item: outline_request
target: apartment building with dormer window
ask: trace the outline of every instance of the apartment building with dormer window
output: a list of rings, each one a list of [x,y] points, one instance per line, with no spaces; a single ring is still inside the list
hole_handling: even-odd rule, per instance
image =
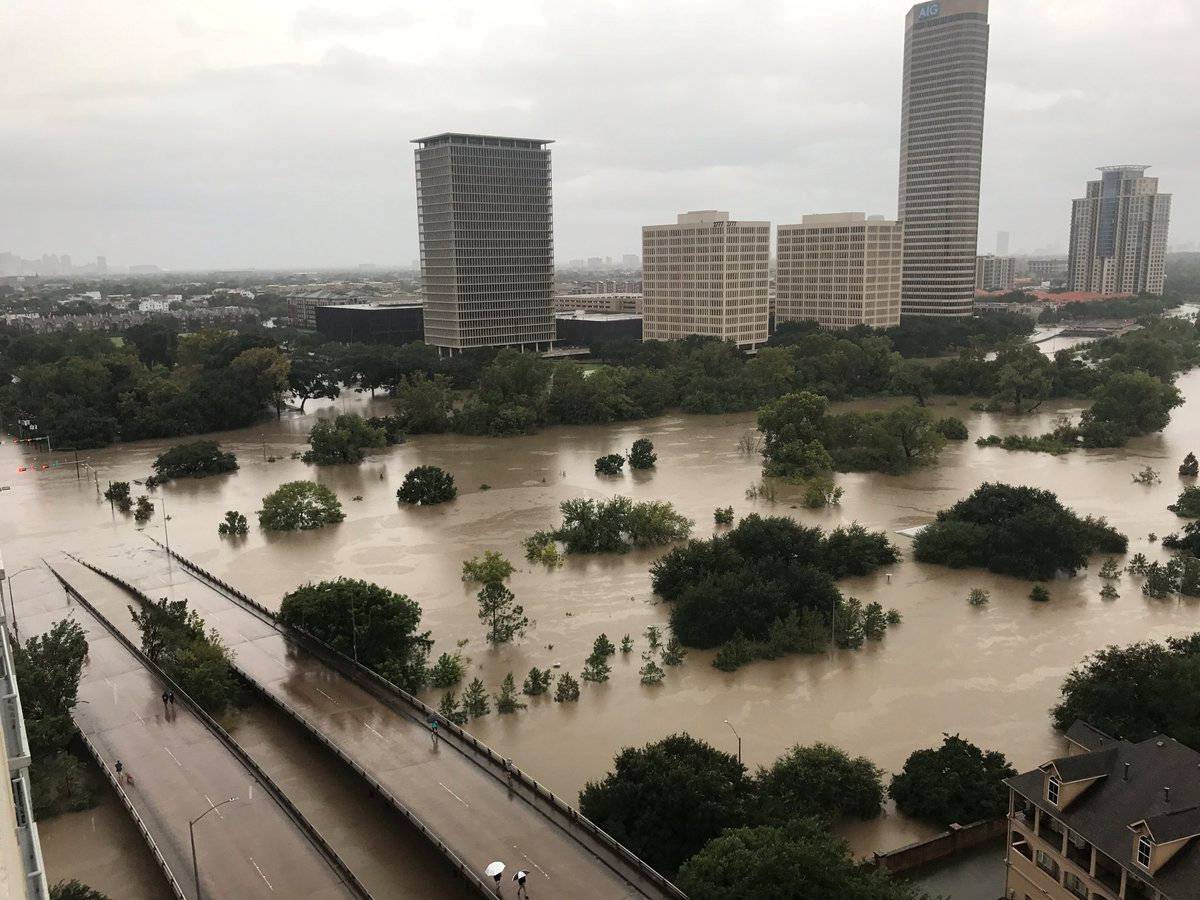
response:
[[[1200,754],[1162,734],[1137,743],[1113,738],[1079,721],[1067,731],[1067,754],[1008,780],[1010,799],[1005,898],[1018,900],[1200,900]]]

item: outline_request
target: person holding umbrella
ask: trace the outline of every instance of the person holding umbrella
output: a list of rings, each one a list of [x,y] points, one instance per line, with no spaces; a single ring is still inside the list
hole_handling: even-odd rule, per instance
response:
[[[528,874],[525,870],[519,870],[513,875],[513,880],[517,885],[517,898],[529,898],[529,894],[526,885]]]
[[[485,868],[485,874],[493,879],[495,884],[495,891],[498,897],[501,892],[501,876],[505,869],[505,864],[501,861],[494,861]]]

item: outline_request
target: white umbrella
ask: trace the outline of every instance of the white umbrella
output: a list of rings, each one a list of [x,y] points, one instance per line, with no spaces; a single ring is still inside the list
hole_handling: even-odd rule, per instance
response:
[[[487,866],[485,870],[485,874],[490,877],[495,877],[504,872],[505,864],[500,861],[494,861]]]

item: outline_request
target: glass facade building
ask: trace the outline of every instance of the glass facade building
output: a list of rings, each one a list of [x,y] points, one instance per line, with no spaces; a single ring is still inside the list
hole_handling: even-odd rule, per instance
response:
[[[553,228],[550,153],[547,140],[450,133],[416,139],[416,179],[425,341],[451,353],[470,348],[506,346],[548,350],[555,336],[553,301]]]
[[[902,311],[903,315],[971,316],[974,297],[982,142],[989,33],[987,0],[932,0],[912,7],[905,21],[898,213],[904,228]]]

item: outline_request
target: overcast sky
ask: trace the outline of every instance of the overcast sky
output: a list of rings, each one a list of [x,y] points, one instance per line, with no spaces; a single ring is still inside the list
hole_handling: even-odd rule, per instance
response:
[[[77,263],[104,253],[112,265],[154,263],[169,268],[407,264],[417,256],[412,138],[449,130],[552,138],[557,259],[640,252],[640,225],[667,222],[680,210],[719,207],[739,218],[792,222],[805,213],[857,210],[895,215],[903,20],[909,5],[901,0],[686,0],[544,0],[294,3],[283,0],[102,0],[6,0],[0,14],[0,248],[25,256],[69,252]],[[1011,231],[1013,251],[1065,250],[1070,202],[1100,164],[1147,163],[1174,197],[1171,244],[1200,242],[1200,4],[1192,0],[993,0],[981,205],[980,252],[993,251],[997,229]]]

